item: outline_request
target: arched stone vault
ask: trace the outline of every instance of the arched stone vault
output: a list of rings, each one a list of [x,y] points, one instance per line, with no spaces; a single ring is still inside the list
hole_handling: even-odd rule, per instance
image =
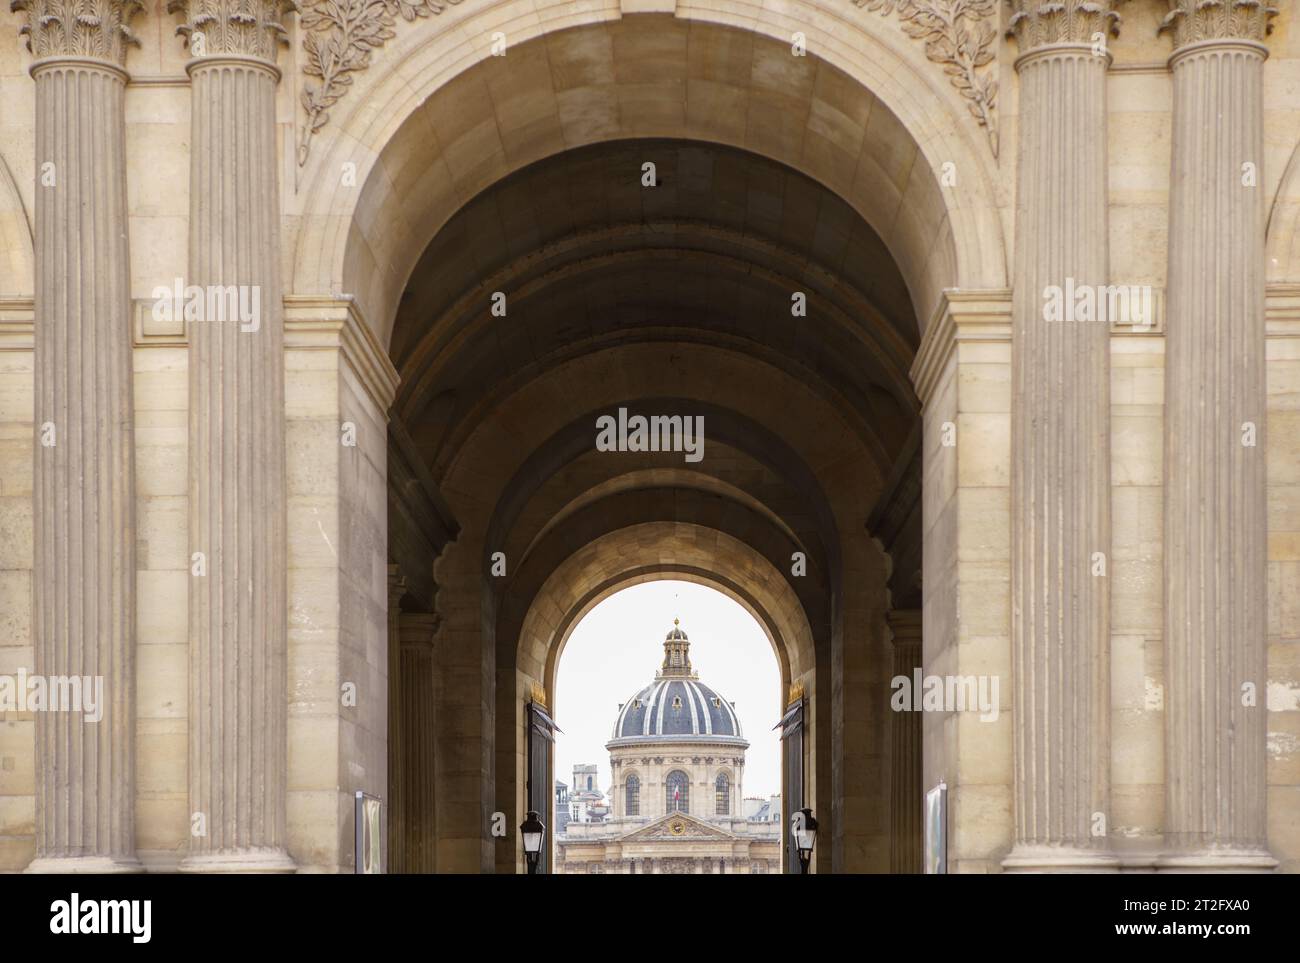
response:
[[[91,51],[36,2],[16,3],[31,45],[0,51],[0,355],[0,565],[14,660],[42,676],[101,670],[122,681],[96,744],[70,745],[54,716],[13,722],[2,807],[15,815],[0,869],[353,869],[355,792],[385,795],[413,757],[406,869],[515,869],[513,843],[491,836],[494,812],[517,814],[524,689],[550,693],[567,633],[596,600],[635,580],[673,576],[712,584],[748,605],[774,642],[785,683],[805,681],[813,730],[809,785],[821,824],[817,871],[918,867],[920,786],[947,783],[951,871],[1298,869],[1300,775],[1283,736],[1300,724],[1284,693],[1296,687],[1300,413],[1296,411],[1300,302],[1300,157],[1292,89],[1300,48],[1291,5],[1148,0],[1098,57],[1094,31],[1112,31],[1120,0],[957,1],[947,21],[919,3],[851,0],[419,0],[352,7],[313,0],[284,22],[284,3],[176,5],[190,32],[209,14],[245,23],[188,51],[160,9],[136,18],[144,48],[126,55],[130,1],[87,0],[84,13],[105,28]],[[216,364],[227,328],[156,323],[150,292],[177,279],[260,290],[267,323]],[[622,406],[706,417],[706,458],[593,450],[593,418]],[[1065,281],[1156,286],[1158,325],[1042,325],[1041,292]],[[889,679],[924,662],[927,673],[1001,677],[1001,715],[889,713]],[[193,552],[224,561],[205,576],[228,619],[194,605]],[[213,812],[211,786],[236,770],[244,803]],[[1237,676],[1268,682],[1268,707],[1233,699]],[[124,550],[81,571],[67,560],[93,541]],[[77,605],[102,631],[59,639]],[[643,161],[659,167],[653,194],[636,184]],[[285,579],[240,576],[245,559]],[[496,290],[509,296],[508,316],[487,312]],[[195,810],[221,832],[190,835]],[[1082,571],[1100,553],[1107,578]]]
[[[578,557],[611,533],[642,524],[675,524],[693,532],[715,532],[747,546],[753,554],[766,560],[772,573],[783,572],[794,543],[755,513],[745,513],[722,497],[676,489],[638,489],[607,497],[584,508],[569,517],[562,528],[553,531],[520,565],[520,573],[512,582],[512,591],[500,614],[498,625],[502,640],[518,639],[520,666],[536,675],[547,660],[539,650],[529,648],[528,635],[524,629],[544,583],[572,558]],[[807,619],[824,633],[830,617],[825,573],[814,569],[793,590]],[[626,551],[628,558],[646,554],[639,546]],[[628,564],[626,556],[612,564],[619,566]],[[704,541],[696,533],[693,540]]]
[[[995,220],[980,226],[985,144],[945,109],[950,93],[940,71],[923,68],[944,95],[925,104],[902,80],[916,80],[916,51],[901,35],[868,50],[849,50],[824,19],[809,31],[810,56],[791,58],[781,19],[760,9],[745,28],[679,17],[643,16],[540,32],[509,27],[508,71],[497,58],[443,59],[434,73],[439,31],[468,22],[460,13],[418,25],[428,49],[398,43],[383,53],[321,134],[301,175],[309,186],[344,159],[359,163],[360,191],[304,191],[296,247],[298,290],[312,290],[314,275],[341,278],[402,376],[391,414],[461,532],[435,564],[441,666],[439,799],[439,867],[516,869],[516,851],[481,832],[494,810],[517,822],[522,799],[523,707],[534,684],[552,693],[557,655],[580,613],[630,579],[683,575],[718,586],[754,611],[777,646],[785,686],[799,681],[808,699],[808,791],[828,829],[820,869],[888,868],[890,779],[885,691],[892,662],[886,618],[890,564],[865,524],[913,448],[919,408],[908,373],[929,316],[947,286],[1005,282]],[[593,449],[596,417],[619,409],[705,418],[706,455],[697,465],[675,452],[606,454]],[[938,157],[970,161],[971,187],[960,207],[937,186]],[[641,186],[643,162],[655,164],[656,186]],[[507,297],[504,317],[490,311],[494,291]],[[794,292],[807,296],[807,311],[792,311]]]
[[[709,505],[711,530],[731,531],[733,540],[769,548],[760,553],[772,571],[788,571],[793,550],[807,551],[807,619],[817,627],[822,654],[807,687],[821,758],[831,753],[831,647],[843,631],[832,624],[874,597],[868,607],[883,612],[885,567],[869,544],[862,512],[880,488],[882,475],[864,438],[848,428],[844,408],[831,405],[808,386],[734,351],[695,351],[684,364],[681,343],[669,341],[590,353],[537,374],[504,396],[489,418],[478,419],[441,476],[441,485],[466,533],[439,565],[440,600],[449,603],[447,645],[468,644],[469,637],[490,639],[495,649],[496,805],[513,815],[512,776],[521,744],[515,711],[532,681],[542,682],[544,660],[518,648],[534,606],[554,615],[553,606],[534,588],[604,535],[590,524],[633,526],[654,521],[679,534],[701,527],[700,506]],[[702,478],[715,479],[710,486],[677,486],[672,476],[688,471],[677,455],[629,455],[615,462],[590,447],[596,409],[621,404],[653,411],[703,412],[710,435]],[[619,485],[623,470],[668,472],[666,485]],[[511,568],[502,584],[481,578],[490,555],[503,550]],[[838,611],[830,600],[840,592],[841,572],[868,583]],[[849,632],[862,654],[884,639],[859,624]],[[745,419],[727,409],[744,386],[750,386]],[[630,552],[619,564],[661,562],[660,554]],[[815,775],[823,798],[830,794],[830,772],[824,767]],[[753,393],[755,384],[782,385],[778,390]],[[500,869],[512,864],[499,850],[493,860]],[[668,385],[687,395],[656,397]],[[516,669],[516,661],[533,657],[532,670]],[[876,740],[887,728],[866,732],[859,737]],[[466,641],[456,641],[462,611]]]
[[[575,148],[537,162],[494,185],[492,193],[478,195],[445,224],[421,257],[403,295],[402,312],[426,315],[456,314],[448,302],[475,281],[484,289],[501,281],[514,288],[594,252],[626,251],[652,242],[663,249],[732,253],[775,267],[826,293],[857,294],[853,307],[882,322],[880,332],[863,331],[879,340],[883,350],[916,345],[918,336],[906,287],[877,233],[843,200],[797,170],[753,153],[690,140],[639,139],[607,142]],[[641,182],[646,162],[656,167],[655,190],[645,190]],[[390,354],[405,360],[409,346],[391,343]]]
[[[812,563],[836,575],[839,569],[834,517],[823,493],[819,491],[815,478],[790,448],[739,413],[696,402],[686,405],[668,400],[629,398],[630,410],[672,413],[675,407],[704,416],[710,443],[723,449],[721,460],[714,450],[707,457],[726,466],[731,452],[768,474],[769,482],[761,487],[751,484],[742,468],[721,473],[738,477],[739,484],[728,484],[723,477],[695,473],[693,477],[713,480],[738,492],[748,492],[760,507],[758,511],[789,534],[794,548],[810,554]],[[571,513],[567,508],[544,505],[548,493],[580,491],[584,497],[572,499],[578,508],[602,487],[623,477],[621,464],[617,475],[602,454],[591,449],[592,417],[576,419],[546,442],[512,478],[492,515],[487,544],[508,545],[510,533],[532,532],[545,518],[544,528],[552,528]],[[663,465],[664,459],[652,453],[625,453],[633,457],[620,461],[630,468],[639,465]],[[513,557],[526,556],[533,542],[510,546],[522,551]],[[590,476],[579,474],[585,465],[592,468]],[[677,486],[690,490],[698,487],[689,483]],[[726,496],[737,502],[741,501],[729,491]]]
[[[483,188],[536,160],[589,143],[650,137],[674,137],[736,146],[802,171],[847,200],[879,234],[899,265],[921,326],[927,322],[944,287],[1000,288],[1006,285],[1006,256],[994,199],[991,154],[945,77],[895,25],[849,5],[800,2],[783,15],[755,3],[727,14],[679,9],[677,17],[621,17],[616,5],[541,21],[533,5],[500,4],[489,15],[466,4],[412,25],[377,55],[319,136],[301,178],[293,289],[303,292],[343,292],[354,295],[382,341],[388,340],[401,291],[418,257],[441,225]],[[962,198],[942,193],[935,172],[950,162],[963,178]],[[355,163],[363,190],[339,190],[337,170]],[[512,45],[505,59],[489,56],[489,35],[504,29]],[[792,29],[807,32],[809,56],[788,56]]]
[[[581,508],[611,494],[634,489],[665,488],[696,490],[732,500],[760,515],[774,528],[802,547],[804,543],[796,532],[789,528],[785,519],[755,494],[722,480],[681,469],[656,467],[631,468],[618,476],[599,481],[582,490],[582,494],[556,508],[551,515],[551,521],[534,538],[523,551],[525,558],[547,533]],[[732,456],[741,460],[747,456],[736,450]]]
[[[615,352],[626,348],[668,343],[689,344],[698,352],[751,357],[789,382],[807,385],[824,396],[827,406],[852,412],[852,427],[871,449],[879,467],[885,471],[901,441],[894,424],[910,417],[915,402],[902,403],[882,388],[870,384],[863,370],[861,382],[840,392],[829,377],[832,373],[848,375],[843,366],[830,362],[822,369],[802,362],[798,355],[750,338],[709,335],[708,328],[718,320],[668,302],[661,303],[637,303],[634,307],[674,321],[675,325],[659,324],[630,332],[618,331],[576,340],[538,358],[519,357],[506,381],[489,377],[495,370],[490,358],[477,357],[485,367],[463,378],[468,369],[460,366],[454,374],[456,387],[468,384],[468,392],[440,387],[428,406],[409,422],[421,425],[416,439],[438,453],[432,469],[439,475],[446,470],[447,461],[463,446],[466,432],[500,403],[502,396],[549,367],[580,363],[584,351],[591,354]],[[649,269],[650,276],[664,280],[675,277],[682,282],[698,276],[687,267],[674,275]],[[645,278],[645,270],[628,276]],[[698,319],[695,325],[682,323]],[[770,311],[773,299],[766,301]]]
[[[30,295],[34,279],[33,227],[25,203],[7,163],[0,156],[0,280],[0,298]]]
[[[578,606],[567,613],[555,631],[555,638],[549,644],[544,676],[547,691],[553,691],[559,664],[573,630],[594,607],[617,592],[647,582],[670,579],[711,587],[732,598],[755,618],[773,648],[783,687],[802,673],[798,663],[792,661],[791,650],[800,651],[811,660],[812,630],[799,620],[797,608],[782,607],[770,612],[765,601],[749,585],[736,581],[727,575],[677,562],[657,562],[650,565],[629,568],[618,576],[596,584]]]
[[[498,728],[522,726],[524,701],[516,696],[536,682],[552,693],[561,656],[572,629],[595,604],[624,587],[652,579],[679,578],[711,586],[738,601],[755,617],[771,641],[780,667],[783,694],[794,681],[804,686],[811,704],[817,705],[816,638],[826,638],[824,601],[796,598],[787,579],[765,554],[751,547],[750,538],[736,538],[711,526],[706,505],[695,523],[678,520],[648,521],[612,530],[589,541],[553,568],[541,583],[532,588],[521,627],[506,634],[518,638],[518,667],[508,674],[514,678],[498,679]],[[517,744],[512,758],[498,749],[499,799],[512,800],[516,808],[523,805],[524,748]],[[829,716],[814,711],[809,718],[810,768],[817,772],[817,752],[826,752],[829,733],[818,733],[829,725]],[[516,848],[502,848],[497,855],[497,870],[511,872],[521,864],[522,853]],[[810,786],[812,806],[829,791],[829,778],[824,777]],[[648,517],[634,511],[630,517]],[[714,519],[721,517],[714,505]]]
[[[1266,275],[1271,284],[1300,284],[1300,147],[1296,147],[1285,161],[1278,183],[1277,190],[1266,210]]]

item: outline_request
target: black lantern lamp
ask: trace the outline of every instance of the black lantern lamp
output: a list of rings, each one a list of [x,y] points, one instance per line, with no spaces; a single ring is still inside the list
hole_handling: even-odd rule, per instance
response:
[[[530,810],[520,827],[529,875],[536,874],[545,835],[545,826],[540,820],[536,811]]]
[[[818,825],[810,809],[805,808],[794,813],[791,819],[791,830],[798,853],[801,874],[808,874],[811,857],[815,844]]]

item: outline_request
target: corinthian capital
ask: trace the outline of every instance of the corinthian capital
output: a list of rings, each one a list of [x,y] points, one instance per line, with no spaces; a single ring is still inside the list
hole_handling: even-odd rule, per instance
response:
[[[276,60],[279,45],[286,42],[286,33],[280,18],[286,13],[299,10],[296,0],[171,0],[167,8],[169,12],[181,12],[187,21],[176,30],[178,34],[185,36],[192,56],[197,59],[208,56],[235,55],[253,57],[272,63]]]
[[[1048,44],[1066,43],[1093,44],[1099,35],[1118,34],[1120,17],[1112,8],[1113,0],[1008,0],[1014,12],[1009,23],[1010,31],[1014,33],[1023,53]]]
[[[125,62],[126,45],[139,43],[128,27],[129,19],[143,7],[139,0],[11,0],[11,11],[26,13],[27,17],[19,32],[27,38],[27,49],[39,59],[66,57],[81,57],[105,60],[121,68]]]
[[[1171,9],[1162,22],[1160,30],[1172,32],[1175,50],[1197,42],[1213,40],[1244,40],[1262,43],[1272,29],[1271,18],[1277,15],[1278,9],[1260,0],[1168,0]]]

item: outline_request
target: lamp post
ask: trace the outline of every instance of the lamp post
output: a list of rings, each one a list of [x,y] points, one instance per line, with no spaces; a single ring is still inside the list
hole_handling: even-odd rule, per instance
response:
[[[797,848],[801,874],[808,874],[812,854],[815,844],[818,825],[810,809],[805,808],[794,813],[791,818],[791,832]]]
[[[539,820],[537,811],[529,810],[524,821],[520,826],[529,875],[536,874],[545,835],[545,825]]]

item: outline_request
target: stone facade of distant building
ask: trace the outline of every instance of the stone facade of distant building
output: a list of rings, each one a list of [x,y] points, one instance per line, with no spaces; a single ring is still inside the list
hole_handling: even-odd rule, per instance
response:
[[[593,764],[576,764],[573,771],[573,787],[566,792],[565,807],[565,823],[582,823],[603,822],[609,816],[610,806],[605,794],[597,786],[597,766]],[[557,797],[557,817],[560,803]]]

